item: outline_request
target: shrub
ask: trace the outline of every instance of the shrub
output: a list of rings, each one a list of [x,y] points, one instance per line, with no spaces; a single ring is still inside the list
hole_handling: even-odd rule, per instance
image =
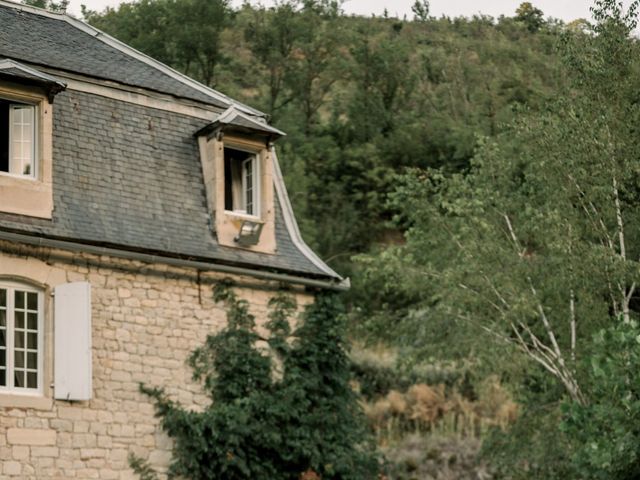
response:
[[[630,480],[640,478],[640,383],[637,378],[640,367],[640,329],[635,322],[619,324],[601,331],[594,336],[593,353],[588,360],[588,369],[590,373],[589,401],[588,405],[566,404],[564,408],[565,416],[562,426],[566,434],[570,436],[576,445],[573,461],[580,478],[604,480]]]
[[[289,319],[297,307],[289,296],[279,295],[270,302],[268,353],[255,347],[261,339],[255,331],[255,319],[249,312],[247,301],[239,300],[226,282],[215,287],[214,298],[227,304],[227,327],[217,334],[208,336],[204,345],[193,352],[189,361],[195,380],[202,381],[204,389],[211,401],[204,411],[192,411],[169,399],[162,388],[141,385],[141,390],[152,398],[162,427],[174,441],[173,457],[168,474],[194,480],[217,478],[262,480],[311,478],[354,480],[377,477],[378,463],[372,444],[367,437],[362,414],[349,383],[349,364],[337,300],[331,295],[319,295],[314,304],[306,308],[300,326],[292,334]],[[131,465],[138,474],[150,479],[148,468],[140,459],[132,458]],[[277,365],[281,375],[272,375]]]

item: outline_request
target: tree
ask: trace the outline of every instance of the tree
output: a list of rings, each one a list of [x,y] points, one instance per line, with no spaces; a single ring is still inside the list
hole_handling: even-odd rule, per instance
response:
[[[494,140],[482,140],[469,172],[447,175],[437,171],[409,174],[395,196],[395,203],[411,224],[406,251],[423,278],[431,280],[430,290],[437,300],[432,308],[440,314],[477,327],[491,337],[515,347],[560,383],[571,400],[584,405],[589,402],[580,384],[579,358],[584,354],[591,333],[615,318],[628,323],[633,314],[630,306],[636,290],[639,268],[638,238],[640,223],[637,210],[639,142],[634,130],[640,110],[633,100],[638,83],[630,72],[637,67],[635,45],[628,36],[635,26],[635,2],[626,15],[614,1],[596,1],[594,37],[567,39],[566,58],[574,82],[571,90],[562,92],[543,114],[523,112],[510,131]]]
[[[238,299],[227,282],[223,282],[215,287],[214,298],[227,304],[227,327],[217,334],[208,336],[204,345],[193,352],[189,360],[195,380],[201,381],[211,403],[204,411],[198,412],[185,408],[167,397],[162,388],[142,385],[140,390],[152,398],[163,428],[174,441],[173,458],[169,474],[194,480],[216,478],[270,480],[275,478],[297,480],[305,473],[308,478],[351,479],[374,478],[378,469],[377,460],[367,439],[359,406],[349,384],[349,364],[345,349],[343,330],[335,297],[319,295],[315,303],[306,309],[303,320],[293,333],[290,328],[290,318],[296,307],[290,296],[279,295],[270,302],[271,312],[267,326],[269,338],[262,338],[255,332],[255,320],[246,301]],[[154,472],[139,458],[131,457],[130,464],[144,480],[154,479]]]
[[[231,23],[232,11],[228,0],[141,0],[134,3],[124,3],[115,8],[108,8],[102,13],[89,10],[83,5],[82,14],[87,22],[110,33],[120,40],[164,62],[169,64],[209,86],[215,86],[218,66],[225,61],[226,57],[220,43],[220,34]]]
[[[534,6],[529,2],[522,2],[518,8],[517,7],[515,19],[523,23],[530,32],[535,33],[544,25],[544,15],[542,11]]]
[[[295,47],[295,61],[290,67],[286,80],[288,85],[301,112],[303,130],[306,135],[310,134],[313,126],[317,123],[317,113],[324,103],[327,95],[340,76],[342,69],[338,68],[340,56],[336,56],[336,50],[340,48],[342,31],[337,20],[340,13],[339,3],[333,0],[299,0],[300,7],[298,15],[299,27],[299,33]]]
[[[23,4],[40,8],[49,10],[50,11],[58,13],[66,13],[67,8],[70,0],[61,0],[60,2],[56,2],[53,0],[23,0],[22,2]]]
[[[182,0],[175,3],[172,32],[175,36],[175,46],[178,60],[184,67],[185,72],[209,86],[215,87],[217,82],[216,77],[217,67],[226,60],[227,55],[221,44],[220,37],[222,32],[231,22],[232,11],[230,5],[230,0]]]
[[[414,20],[418,21],[425,22],[429,19],[430,5],[429,1],[425,0],[419,1],[421,0],[416,0],[411,8],[414,15]]]
[[[254,8],[249,7],[251,12],[251,18],[244,31],[245,38],[255,58],[267,73],[268,82],[267,101],[267,111],[274,121],[277,112],[293,100],[293,96],[289,90],[285,91],[286,85],[286,79],[294,61],[294,50],[299,33],[299,26],[296,0],[280,1],[273,7],[269,9],[261,5]]]
[[[135,3],[122,3],[116,8],[107,7],[103,12],[98,12],[87,9],[85,5],[82,5],[82,15],[86,22],[104,31],[139,50],[161,61],[179,68],[181,67],[174,46],[173,30],[174,26],[173,9],[174,2],[170,0],[142,0]]]
[[[635,321],[630,323],[613,325],[594,335],[592,348],[593,353],[586,361],[585,369],[590,373],[590,404],[585,406],[571,404],[565,405],[564,420],[562,424],[564,432],[578,445],[572,459],[580,478],[599,480],[632,480],[640,477],[640,390],[637,373],[640,369],[640,329]]]

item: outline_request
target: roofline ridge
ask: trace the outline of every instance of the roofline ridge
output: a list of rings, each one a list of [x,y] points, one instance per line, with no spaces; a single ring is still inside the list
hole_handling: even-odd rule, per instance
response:
[[[46,17],[65,21],[72,26],[125,54],[154,68],[184,84],[215,99],[246,113],[253,116],[265,117],[266,114],[240,102],[236,101],[224,94],[199,82],[159,61],[137,50],[121,41],[75,17],[65,13],[52,12],[45,9],[22,4],[9,0],[0,0],[0,5]]]

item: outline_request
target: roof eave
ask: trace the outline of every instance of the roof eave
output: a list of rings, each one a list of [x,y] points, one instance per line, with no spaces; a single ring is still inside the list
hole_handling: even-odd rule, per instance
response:
[[[62,250],[70,252],[79,252],[109,257],[139,261],[151,264],[160,264],[206,271],[213,271],[235,275],[247,276],[259,279],[301,285],[308,287],[339,291],[344,291],[350,288],[350,279],[321,278],[277,271],[270,271],[241,266],[219,263],[212,259],[207,261],[163,255],[159,253],[147,253],[130,249],[107,246],[103,246],[75,241],[64,240],[38,235],[14,232],[0,229],[0,240]]]

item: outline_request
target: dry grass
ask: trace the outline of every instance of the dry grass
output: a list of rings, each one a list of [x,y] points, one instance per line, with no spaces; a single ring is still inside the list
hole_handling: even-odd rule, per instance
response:
[[[406,392],[391,390],[386,396],[370,402],[363,402],[364,411],[381,445],[385,445],[410,433],[436,432],[442,435],[454,435],[458,437],[479,437],[488,429],[492,427],[507,428],[518,416],[518,407],[509,394],[501,385],[496,377],[491,377],[482,384],[477,401],[470,401],[454,390],[447,392],[443,384],[432,386],[425,384],[412,385]]]

